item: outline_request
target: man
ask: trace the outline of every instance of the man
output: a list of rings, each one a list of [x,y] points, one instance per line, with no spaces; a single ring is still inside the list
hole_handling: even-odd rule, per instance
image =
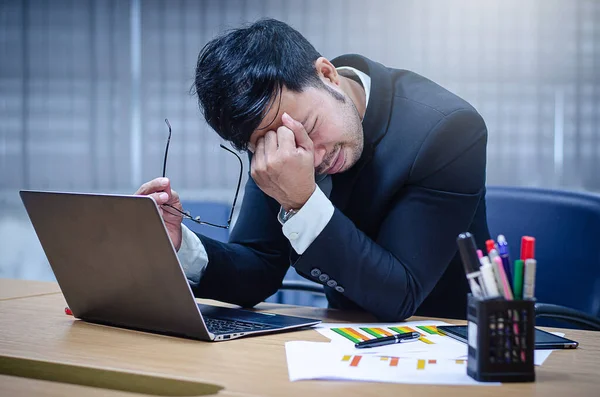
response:
[[[416,314],[465,318],[468,288],[454,241],[459,233],[470,230],[480,242],[488,237],[485,210],[485,174],[487,131],[481,116],[466,102],[427,79],[409,71],[391,69],[358,55],[344,55],[331,61],[324,59],[300,33],[277,20],[262,20],[248,27],[234,30],[209,42],[199,54],[194,87],[207,122],[220,136],[241,150],[249,150],[251,170],[238,220],[226,244],[193,233],[180,224],[182,219],[161,206],[165,223],[195,295],[253,307],[277,291],[290,264],[300,275],[324,285],[330,307],[368,311],[383,321],[398,321]],[[169,204],[181,209],[179,198],[166,178],[158,178],[143,185],[136,194],[151,194],[159,205]]]

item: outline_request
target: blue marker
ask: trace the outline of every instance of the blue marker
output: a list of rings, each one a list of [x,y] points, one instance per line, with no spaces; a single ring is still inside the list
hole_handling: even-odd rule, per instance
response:
[[[509,250],[507,242],[504,235],[499,235],[497,241],[498,252],[501,259],[506,276],[510,284],[512,289],[514,289],[513,282],[511,267],[509,256]]]

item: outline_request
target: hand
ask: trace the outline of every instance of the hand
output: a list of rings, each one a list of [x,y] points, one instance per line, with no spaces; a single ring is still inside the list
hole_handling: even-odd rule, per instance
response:
[[[316,187],[314,172],[314,154],[313,143],[301,123],[293,119],[286,112],[282,116],[283,125],[275,131],[269,131],[262,137],[257,140],[255,149],[251,164],[251,176],[263,192],[278,201],[285,210],[301,208],[313,193]]]
[[[182,211],[182,206],[180,202],[179,196],[176,191],[171,189],[169,178],[157,178],[145,183],[136,191],[135,195],[147,195],[153,198],[157,204],[172,243],[177,251],[180,249],[182,241],[182,233],[181,229],[182,215],[173,209],[162,204],[168,204]]]

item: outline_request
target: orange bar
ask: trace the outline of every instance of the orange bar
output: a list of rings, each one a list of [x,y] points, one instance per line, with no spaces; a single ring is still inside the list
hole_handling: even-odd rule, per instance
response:
[[[355,367],[357,367],[360,361],[362,356],[358,355],[355,355],[350,364],[350,366]]]
[[[398,364],[399,358],[397,357],[392,357],[390,362],[390,366],[398,366]]]
[[[435,364],[438,362],[435,360],[430,360],[432,359],[428,360],[428,364]]]
[[[351,328],[342,328],[344,331],[350,334],[355,337],[364,341],[369,340],[369,338],[361,334],[355,330]]]
[[[395,335],[381,328],[373,328],[371,329],[377,332],[386,336],[391,336]]]

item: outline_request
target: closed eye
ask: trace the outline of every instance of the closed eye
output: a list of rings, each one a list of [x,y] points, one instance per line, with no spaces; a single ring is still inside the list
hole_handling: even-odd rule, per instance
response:
[[[318,115],[317,117],[316,115],[315,120],[312,127],[308,133],[310,135],[315,130],[318,120]]]

